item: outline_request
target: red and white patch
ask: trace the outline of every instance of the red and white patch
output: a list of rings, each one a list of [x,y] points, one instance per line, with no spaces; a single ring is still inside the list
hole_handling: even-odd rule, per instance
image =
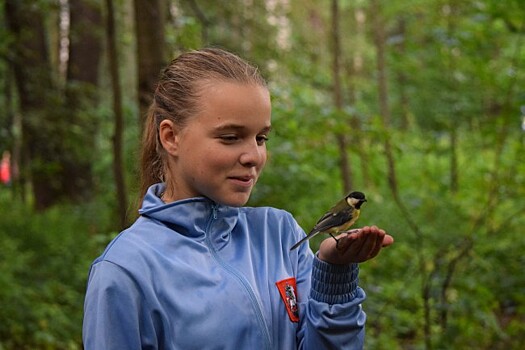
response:
[[[279,281],[275,283],[278,289],[285,306],[290,319],[293,322],[299,322],[299,314],[296,287],[296,279],[293,277]]]

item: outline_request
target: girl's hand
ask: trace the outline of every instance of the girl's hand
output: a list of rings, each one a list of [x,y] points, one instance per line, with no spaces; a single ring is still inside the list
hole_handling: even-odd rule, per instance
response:
[[[389,235],[383,230],[375,226],[366,226],[360,229],[354,229],[341,234],[337,237],[338,243],[331,237],[324,240],[321,244],[318,254],[319,259],[328,263],[342,265],[347,264],[364,262],[373,258],[379,254],[380,250],[384,247],[390,246],[394,241],[393,237]]]

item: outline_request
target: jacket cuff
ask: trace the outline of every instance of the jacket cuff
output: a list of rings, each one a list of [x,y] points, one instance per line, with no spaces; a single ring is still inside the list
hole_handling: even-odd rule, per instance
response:
[[[330,304],[340,304],[347,303],[353,300],[356,296],[358,288],[358,281],[359,267],[357,263],[346,265],[336,265],[327,263],[315,257],[313,262],[312,273],[312,284],[310,293],[310,297],[317,301]]]

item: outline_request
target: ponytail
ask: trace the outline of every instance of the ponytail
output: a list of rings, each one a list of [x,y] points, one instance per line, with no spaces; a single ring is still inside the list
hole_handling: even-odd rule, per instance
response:
[[[148,189],[150,186],[163,180],[163,163],[161,157],[162,148],[158,140],[158,128],[155,115],[155,103],[153,102],[148,111],[143,131],[141,156],[140,171],[140,184],[139,201],[141,202]]]

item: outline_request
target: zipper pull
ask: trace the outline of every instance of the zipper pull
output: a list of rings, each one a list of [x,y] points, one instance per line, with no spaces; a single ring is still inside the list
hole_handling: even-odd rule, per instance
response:
[[[216,203],[212,203],[212,211],[213,219],[215,219],[216,220],[218,216],[218,205]]]

